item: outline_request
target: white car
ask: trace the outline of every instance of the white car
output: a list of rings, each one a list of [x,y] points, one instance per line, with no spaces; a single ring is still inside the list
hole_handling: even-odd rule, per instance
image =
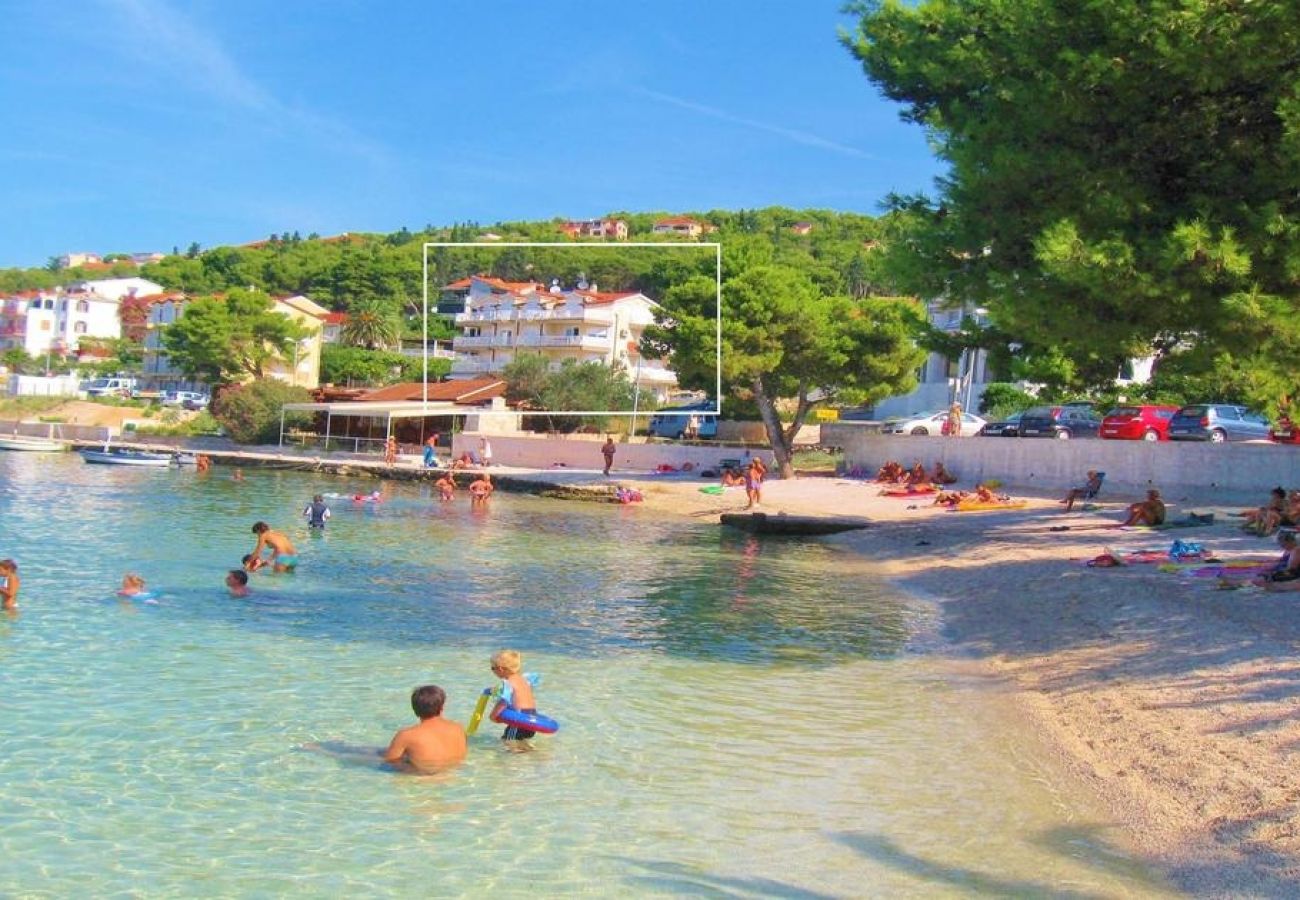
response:
[[[882,432],[888,434],[932,435],[941,435],[948,416],[947,409],[936,412],[922,414],[911,418],[886,421],[882,427]],[[979,433],[987,421],[977,416],[963,412],[960,436],[973,436]]]
[[[161,398],[162,405],[183,407],[188,410],[194,410],[206,408],[209,404],[210,396],[198,392],[184,391],[166,391]]]

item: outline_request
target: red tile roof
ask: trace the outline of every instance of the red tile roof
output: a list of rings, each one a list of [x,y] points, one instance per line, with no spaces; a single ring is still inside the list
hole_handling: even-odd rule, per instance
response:
[[[328,312],[323,318],[325,323],[329,325],[341,325],[346,323],[348,317],[346,312]]]
[[[495,376],[475,379],[456,380],[428,384],[428,397],[430,401],[450,402],[466,405],[475,405],[504,394],[506,387],[505,381]],[[386,402],[419,401],[424,399],[424,385],[418,382],[412,382],[387,386],[366,393],[358,399],[368,402]]]
[[[691,225],[703,227],[703,223],[690,217],[684,216],[679,216],[675,217],[671,217],[659,220],[654,223],[655,227],[662,226],[666,226]]]

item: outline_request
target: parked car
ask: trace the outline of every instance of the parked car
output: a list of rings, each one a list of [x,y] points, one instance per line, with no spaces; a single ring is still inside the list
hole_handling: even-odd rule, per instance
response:
[[[1270,429],[1270,439],[1279,443],[1300,444],[1300,427],[1297,427],[1289,417],[1283,416],[1278,421],[1274,428]]]
[[[1178,410],[1178,406],[1168,405],[1126,405],[1114,407],[1103,419],[1100,430],[1100,438],[1107,439],[1138,440],[1154,441],[1168,440],[1169,422]]]
[[[1080,403],[1073,403],[1057,406],[1047,406],[1033,407],[1023,413],[1020,422],[1020,437],[1027,437],[1067,439],[1084,438],[1094,438],[1098,436],[1102,419],[1091,405]]]
[[[1171,419],[1168,432],[1170,440],[1201,440],[1217,443],[1252,440],[1270,440],[1271,429],[1267,417],[1244,406],[1228,404],[1196,404],[1181,407]]]
[[[1019,435],[1020,423],[1024,412],[1014,412],[1000,420],[987,422],[978,434],[983,436],[1015,437]]]
[[[661,409],[650,417],[647,433],[652,436],[680,439],[693,429],[697,438],[717,438],[717,416],[705,414],[715,409],[714,405],[705,403]]]
[[[97,378],[85,383],[83,389],[89,397],[114,396],[129,397],[136,386],[136,379],[118,376]]]
[[[882,432],[888,434],[933,435],[943,434],[943,427],[949,415],[947,409],[936,412],[926,413],[911,418],[887,420],[882,426]],[[963,412],[960,435],[964,437],[977,435],[985,424],[985,420],[977,416]]]

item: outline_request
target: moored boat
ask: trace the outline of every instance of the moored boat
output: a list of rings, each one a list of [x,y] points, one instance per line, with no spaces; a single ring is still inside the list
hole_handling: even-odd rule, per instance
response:
[[[771,515],[760,512],[750,513],[727,513],[721,515],[721,524],[754,533],[788,535],[822,535],[867,528],[871,522],[863,519],[790,515],[783,514]]]
[[[6,450],[44,452],[56,452],[66,450],[68,445],[56,440],[18,435],[0,436],[0,449]]]
[[[158,453],[126,449],[109,449],[103,450],[83,449],[78,451],[86,463],[99,464],[165,467],[172,463],[172,453]]]

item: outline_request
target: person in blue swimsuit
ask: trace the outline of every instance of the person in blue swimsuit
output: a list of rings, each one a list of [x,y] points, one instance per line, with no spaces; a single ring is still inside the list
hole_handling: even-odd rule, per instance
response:
[[[309,527],[316,529],[324,529],[327,521],[331,516],[331,512],[322,495],[317,493],[313,499],[303,510],[303,515],[308,521]]]

